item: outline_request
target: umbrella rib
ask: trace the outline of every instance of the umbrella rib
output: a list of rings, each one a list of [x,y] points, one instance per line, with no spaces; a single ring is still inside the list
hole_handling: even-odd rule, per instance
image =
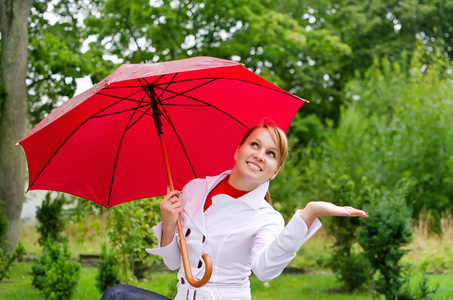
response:
[[[150,104],[149,106],[144,113],[143,111],[141,115],[136,121],[133,122],[133,123],[126,127],[125,131],[129,130],[129,129],[137,123],[143,116],[147,115],[149,110],[152,108]],[[138,110],[141,107],[137,107],[137,112]]]
[[[175,135],[176,136],[189,164],[195,177],[199,178],[198,177],[194,168],[191,160],[187,152],[183,142],[178,133],[165,108],[161,104],[161,106],[163,110],[163,114],[162,115],[171,127],[172,128]]]
[[[94,118],[98,114],[102,112],[119,103],[121,101],[116,101],[118,102],[113,103],[110,105],[97,112],[92,116],[88,118],[75,128],[67,137],[58,147],[51,156],[42,168],[33,181],[29,186],[29,189],[33,186],[36,181],[40,176],[44,170],[48,166],[51,161],[63,146],[72,136],[72,135],[86,123],[90,120]]]
[[[92,117],[93,118],[99,118],[106,117],[114,115],[131,111],[140,109],[141,108],[145,108],[150,107],[150,104],[146,104],[135,108],[131,108],[119,111],[106,114]],[[138,101],[139,103],[142,101]],[[147,111],[149,110],[148,108]]]
[[[143,99],[139,100],[131,99],[128,98],[130,97],[137,94],[143,90],[139,90],[125,97],[113,95],[106,94],[101,92],[98,92],[97,95],[100,95],[112,98],[118,98],[116,99],[126,100],[134,102],[143,102]]]
[[[115,175],[119,157],[119,154],[121,150],[124,137],[125,137],[126,132],[130,127],[131,120],[133,119],[135,114],[137,111],[140,104],[143,100],[139,102],[139,103],[137,107],[129,119],[123,132],[118,146],[112,173],[111,182],[109,190],[108,200],[107,204],[107,208],[110,207],[110,203]]]
[[[224,111],[216,106],[213,105],[204,101],[191,96],[183,95],[186,92],[179,93],[172,91],[168,91],[175,94],[175,95],[171,97],[180,96],[182,96],[187,98],[201,103],[202,104],[196,105],[192,105],[186,104],[188,105],[182,104],[165,104],[161,103],[161,106],[164,107],[164,105],[173,106],[202,106],[211,107],[217,110],[226,115],[237,122],[238,123],[246,128],[248,128],[246,125],[230,114]]]

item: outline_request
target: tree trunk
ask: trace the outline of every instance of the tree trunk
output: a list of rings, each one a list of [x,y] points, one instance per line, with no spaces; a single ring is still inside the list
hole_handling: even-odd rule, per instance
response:
[[[24,153],[21,148],[15,147],[15,143],[25,134],[27,127],[27,89],[26,82],[28,51],[28,18],[31,10],[32,0],[0,0],[0,22],[2,51],[1,52],[1,79],[3,84],[5,95],[0,101],[0,198],[4,203],[6,217],[9,222],[7,240],[10,245],[9,250],[13,250],[17,246],[19,235],[20,218],[24,197],[24,190],[26,178],[26,169]]]

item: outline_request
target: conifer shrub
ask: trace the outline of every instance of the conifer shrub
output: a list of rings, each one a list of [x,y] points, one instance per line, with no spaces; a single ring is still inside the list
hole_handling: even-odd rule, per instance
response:
[[[327,224],[328,234],[332,236],[334,240],[332,247],[332,254],[330,260],[330,265],[337,277],[343,288],[347,292],[352,292],[356,290],[362,290],[369,281],[370,275],[370,265],[357,243],[356,231],[360,224],[359,218],[342,218],[338,217],[329,219]],[[362,179],[361,187],[357,187],[348,175],[336,176],[329,176],[328,187],[332,194],[332,198],[334,203],[341,206],[348,206],[363,207],[363,204],[369,201],[373,193],[373,189],[366,181],[366,179]]]
[[[411,211],[407,206],[404,198],[405,192],[398,193],[384,193],[381,199],[367,208],[370,212],[369,217],[366,221],[362,220],[362,226],[358,230],[358,241],[364,250],[364,254],[372,266],[374,276],[372,282],[374,290],[380,294],[385,295],[386,299],[413,299],[414,297],[407,284],[409,279],[408,266],[402,263],[401,258],[409,251],[402,248],[411,242],[413,233],[410,226],[411,218]]]
[[[48,238],[50,238],[55,241],[62,242],[66,240],[62,235],[62,233],[66,227],[66,223],[64,219],[64,215],[63,206],[66,200],[63,194],[60,194],[54,199],[51,198],[51,194],[49,191],[46,195],[41,207],[38,208],[36,212],[36,218],[38,222],[37,230],[40,234],[40,238],[39,238],[38,242],[42,247],[46,243]]]
[[[98,289],[102,292],[115,285],[119,283],[119,272],[118,263],[114,253],[108,251],[106,243],[104,243],[102,247],[101,255],[101,259],[98,265],[98,269],[99,273],[96,277],[96,285]]]
[[[42,256],[32,267],[32,272],[33,276],[32,285],[36,288],[40,290],[45,299],[53,299],[57,300],[64,299],[71,299],[76,289],[80,276],[81,264],[71,260],[71,256],[66,242],[62,247],[58,242],[54,241],[49,238],[44,247]]]

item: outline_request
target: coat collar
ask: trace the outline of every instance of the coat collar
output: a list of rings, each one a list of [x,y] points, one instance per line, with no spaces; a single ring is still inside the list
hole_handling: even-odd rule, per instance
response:
[[[239,200],[251,207],[252,209],[257,210],[263,205],[263,199],[264,199],[269,187],[269,181],[266,181],[256,188],[236,200]],[[228,170],[217,176],[213,177],[206,177],[208,193],[228,175],[231,174],[231,170]]]
[[[268,203],[264,199],[269,186],[269,181],[265,182],[255,189],[239,198],[237,200],[241,201],[256,211]],[[204,201],[190,201],[190,196],[188,200],[184,205],[184,210],[195,224],[200,230],[202,234],[206,234],[206,230],[205,226],[203,209]],[[219,175],[205,178],[206,184],[203,189],[204,189],[204,195],[200,194],[198,196],[205,200],[210,191],[218,184],[228,175],[232,172],[228,170]],[[200,189],[199,192],[203,193]]]

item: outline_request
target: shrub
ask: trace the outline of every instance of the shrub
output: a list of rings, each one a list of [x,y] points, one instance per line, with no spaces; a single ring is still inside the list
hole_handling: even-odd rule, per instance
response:
[[[33,278],[32,285],[40,290],[45,299],[71,299],[77,286],[80,275],[81,264],[70,260],[70,254],[66,242],[62,247],[58,242],[48,239],[44,247],[43,254],[39,261],[32,266],[32,270]]]
[[[40,207],[36,210],[36,218],[39,223],[37,230],[41,236],[38,241],[41,246],[45,246],[44,245],[49,237],[53,240],[61,242],[65,241],[65,239],[61,234],[64,230],[66,226],[65,221],[63,217],[63,206],[65,203],[65,199],[63,194],[61,194],[56,198],[52,200],[51,197],[51,193],[50,192],[46,194],[45,199]]]
[[[357,245],[356,231],[360,224],[359,218],[331,218],[327,224],[328,232],[334,239],[333,250],[330,262],[332,270],[336,273],[338,281],[342,284],[344,289],[349,292],[362,289],[369,281],[370,273],[369,263]],[[341,176],[330,176],[328,183],[329,188],[332,192],[332,199],[335,204],[342,206],[351,206],[362,207],[364,202],[368,202],[373,194],[373,188],[367,184],[363,178],[361,186],[365,187],[359,192],[354,191],[356,187],[348,175]]]
[[[136,277],[138,279],[144,277],[144,272],[148,270],[156,258],[146,253],[143,249],[148,248],[152,248],[157,242],[156,238],[152,230],[152,224],[158,223],[159,199],[157,198],[150,198],[126,203],[113,207],[109,210],[106,222],[107,227],[111,229],[108,234],[110,239],[111,246],[117,256],[122,258],[122,264],[124,268],[124,273],[127,279]],[[132,272],[131,276],[129,276],[127,269],[128,263]]]
[[[5,277],[8,278],[9,270],[12,265],[16,259],[21,259],[23,256],[25,252],[25,248],[19,241],[19,243],[15,250],[12,254],[8,254],[4,255],[2,249],[0,249],[0,283]]]
[[[15,260],[23,257],[25,250],[24,246],[20,242],[12,254],[8,253],[4,254],[4,250],[6,251],[9,245],[8,244],[5,237],[8,231],[8,222],[5,216],[5,210],[3,207],[3,203],[0,198],[0,283],[3,279],[8,277],[10,267],[11,267]]]
[[[102,247],[101,258],[98,267],[99,274],[96,277],[96,286],[102,293],[110,287],[119,283],[119,272],[118,263],[114,253],[108,252],[106,243],[104,243]]]
[[[405,191],[395,195],[385,192],[378,203],[373,204],[369,209],[370,215],[367,220],[362,220],[362,225],[358,230],[358,240],[364,251],[365,255],[371,264],[375,275],[373,281],[374,289],[380,294],[385,295],[386,299],[412,299],[413,296],[406,284],[408,281],[407,267],[400,262],[403,255],[408,251],[401,248],[408,244],[412,238],[412,231],[410,227],[411,215],[411,211],[407,206],[404,198]]]

